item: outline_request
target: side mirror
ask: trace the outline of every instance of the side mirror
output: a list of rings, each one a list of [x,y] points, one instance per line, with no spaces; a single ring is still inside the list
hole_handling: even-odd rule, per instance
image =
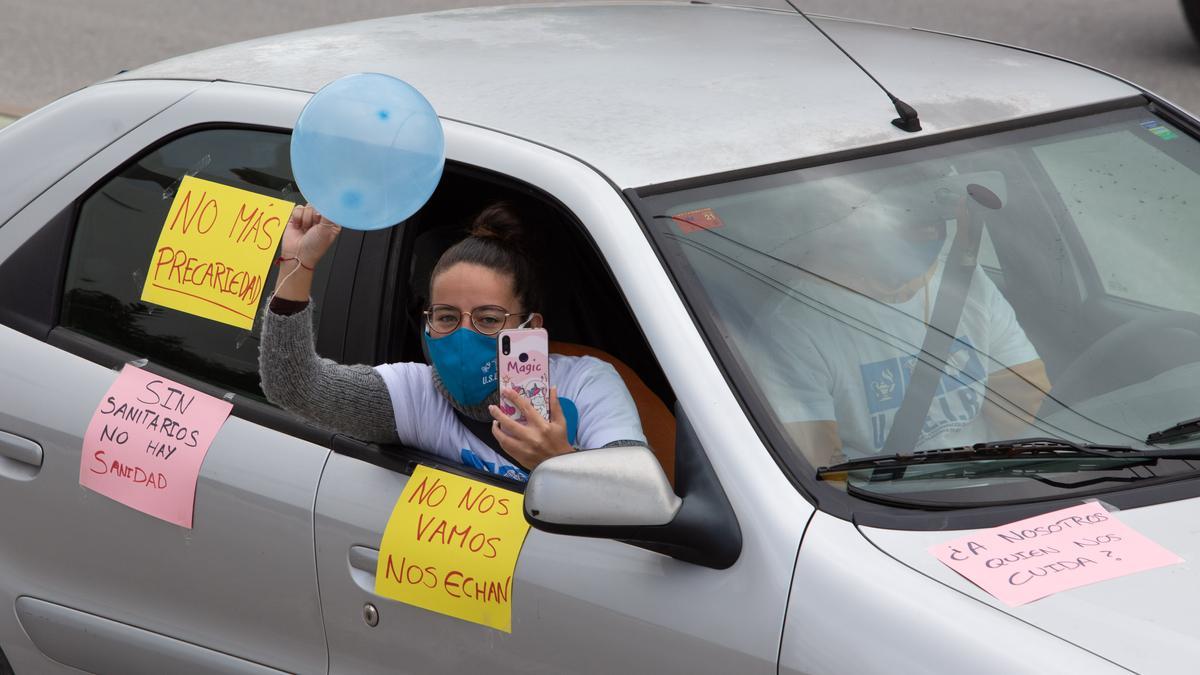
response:
[[[525,518],[534,528],[551,533],[620,540],[688,562],[718,569],[729,568],[741,554],[742,537],[737,518],[688,420],[677,405],[676,494],[653,453],[645,447],[615,447],[583,451],[546,460],[532,472],[525,491],[524,504]]]
[[[531,474],[525,493],[525,511],[532,524],[579,526],[660,526],[671,523],[683,503],[674,493],[654,454],[646,447],[612,447],[558,456],[544,462]]]

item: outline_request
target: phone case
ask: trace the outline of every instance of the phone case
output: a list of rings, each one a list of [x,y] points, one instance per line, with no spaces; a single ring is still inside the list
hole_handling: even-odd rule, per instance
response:
[[[538,328],[504,330],[498,336],[498,362],[501,386],[512,388],[521,396],[530,401],[535,409],[548,421],[550,416],[549,393],[548,335],[545,329]],[[521,422],[525,421],[524,415],[513,405],[501,398],[500,406],[502,411]]]

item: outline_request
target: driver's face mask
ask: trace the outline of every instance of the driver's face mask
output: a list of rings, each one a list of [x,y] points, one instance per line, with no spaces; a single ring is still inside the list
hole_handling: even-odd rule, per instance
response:
[[[484,335],[463,326],[440,338],[432,339],[427,325],[423,331],[423,345],[426,355],[440,378],[444,392],[455,402],[468,407],[482,403],[498,390],[497,363],[497,336]],[[526,327],[532,320],[532,315],[518,327]]]
[[[926,225],[912,225],[900,227],[885,228],[864,238],[863,245],[864,258],[861,272],[888,287],[899,287],[925,274],[936,260],[944,245],[946,237],[946,226],[943,221]]]
[[[898,288],[924,275],[934,265],[947,237],[947,221],[954,218],[959,202],[965,194],[950,178],[943,175],[947,168],[936,164],[922,167],[910,166],[879,172],[868,180],[846,180],[831,184],[833,199],[826,208],[827,214],[824,220],[830,227],[829,237],[835,244],[827,249],[836,265],[883,288]]]
[[[841,230],[826,240],[822,248],[822,256],[827,264],[853,276],[872,281],[874,285],[890,289],[899,288],[926,273],[935,262],[945,243],[946,227],[943,221],[924,225],[918,224],[899,226],[886,225],[858,226]]]

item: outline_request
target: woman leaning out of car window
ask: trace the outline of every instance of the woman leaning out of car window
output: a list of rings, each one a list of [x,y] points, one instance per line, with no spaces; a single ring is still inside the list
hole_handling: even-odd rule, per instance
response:
[[[537,269],[523,247],[524,227],[510,205],[497,202],[477,215],[467,237],[445,251],[432,271],[422,344],[431,366],[418,363],[395,363],[376,366],[337,364],[316,354],[313,342],[310,291],[313,269],[337,237],[341,228],[308,206],[296,207],[283,236],[280,278],[266,316],[260,355],[261,385],[269,400],[322,426],[369,442],[402,443],[489,473],[522,481],[543,460],[581,448],[646,444],[636,407],[620,376],[608,363],[586,356],[550,355],[550,418],[547,423],[527,400],[506,389],[502,391],[496,378],[497,334],[505,328],[542,326]],[[525,414],[526,425],[511,419],[498,405],[502,396]]]

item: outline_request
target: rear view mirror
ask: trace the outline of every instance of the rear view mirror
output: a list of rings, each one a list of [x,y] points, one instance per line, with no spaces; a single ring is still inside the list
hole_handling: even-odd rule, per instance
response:
[[[1001,208],[1008,202],[1007,180],[1003,173],[993,170],[950,175],[914,183],[903,183],[881,190],[856,211],[853,217],[864,222],[878,221],[886,223],[895,220],[899,222],[911,221],[948,220],[956,217],[958,206],[963,199],[969,197],[968,205],[975,204],[994,210]]]
[[[672,487],[653,453],[645,447],[618,447],[589,450],[556,457],[541,463],[532,473],[525,490],[524,507],[526,520],[536,529],[557,534],[619,540],[667,555],[682,561],[718,569],[729,568],[739,557],[743,541],[737,517],[685,413],[676,405],[675,491]]]
[[[653,453],[645,447],[611,447],[558,456],[544,462],[531,474],[526,490],[525,509],[531,522],[558,525],[585,526],[658,526],[669,524],[679,511],[682,501],[674,492]]]

